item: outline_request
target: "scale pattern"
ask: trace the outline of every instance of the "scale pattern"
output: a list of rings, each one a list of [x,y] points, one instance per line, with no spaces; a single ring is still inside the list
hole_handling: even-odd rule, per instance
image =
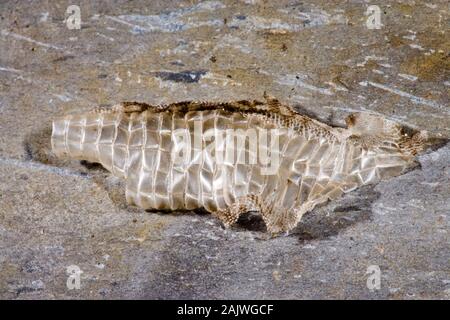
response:
[[[413,162],[414,155],[422,149],[425,132],[404,132],[403,127],[391,121],[368,114],[354,114],[347,119],[348,129],[334,128],[302,115],[272,98],[267,98],[267,102],[247,101],[216,103],[184,102],[170,105],[154,106],[137,103],[124,103],[109,109],[98,108],[91,112],[66,116],[53,122],[52,147],[55,155],[100,163],[113,174],[126,179],[126,193],[127,201],[145,209],[172,210],[204,208],[218,217],[227,226],[236,222],[240,215],[248,211],[260,211],[269,231],[275,233],[292,229],[305,213],[313,209],[316,205],[337,197],[358,187],[400,174]],[[275,172],[267,174],[266,170],[270,164],[262,164],[262,155],[278,161]],[[239,133],[232,140],[218,139],[216,133]],[[256,141],[266,134],[266,144],[251,145],[250,140],[256,132]],[[239,144],[239,136],[245,143]],[[227,152],[234,155],[227,158]],[[182,157],[175,159],[175,153]]]

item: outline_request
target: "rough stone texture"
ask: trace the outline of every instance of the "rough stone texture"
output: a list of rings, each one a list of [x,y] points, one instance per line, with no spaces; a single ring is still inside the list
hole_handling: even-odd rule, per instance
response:
[[[449,85],[449,9],[447,1],[380,1],[383,28],[371,31],[365,25],[367,3],[363,1],[236,1],[164,1],[110,1],[96,4],[92,1],[80,1],[82,30],[68,30],[64,24],[67,1],[3,1],[0,7],[0,297],[6,299],[59,298],[338,298],[450,299],[450,241],[449,237],[450,185],[450,145],[419,157],[420,166],[404,175],[358,191],[312,211],[292,234],[268,240],[259,220],[250,214],[231,230],[225,230],[210,216],[193,213],[162,214],[145,212],[125,204],[123,184],[93,164],[57,161],[49,151],[49,126],[53,118],[68,112],[130,100],[163,103],[189,99],[203,100],[260,99],[265,91],[328,123],[342,125],[344,117],[353,111],[369,111],[450,138]],[[77,264],[83,271],[80,290],[67,290],[66,267]],[[381,270],[381,290],[370,291],[366,285],[369,265],[378,265]]]

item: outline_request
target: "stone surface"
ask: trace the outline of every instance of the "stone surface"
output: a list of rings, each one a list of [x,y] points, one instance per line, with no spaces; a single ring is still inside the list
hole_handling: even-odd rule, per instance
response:
[[[268,239],[258,219],[250,214],[231,230],[225,230],[211,216],[195,213],[151,214],[125,204],[123,184],[96,165],[56,160],[48,148],[51,118],[73,111],[130,100],[158,103],[191,99],[204,100],[261,99],[264,91],[323,121],[342,126],[344,117],[354,111],[369,111],[450,138],[449,80],[449,10],[447,1],[380,1],[382,27],[378,30],[367,29],[366,1],[276,1],[168,1],[112,1],[96,4],[92,1],[80,1],[82,29],[69,30],[64,23],[67,1],[5,1],[0,5],[0,297],[4,299],[62,298],[285,298],[450,299],[450,239],[449,235],[450,187],[450,145],[419,157],[420,166],[402,176],[353,192],[308,214],[293,233],[273,239]],[[67,266],[77,265],[82,271],[80,290],[66,288]],[[370,291],[367,287],[367,268],[372,265],[380,266],[381,289]]]

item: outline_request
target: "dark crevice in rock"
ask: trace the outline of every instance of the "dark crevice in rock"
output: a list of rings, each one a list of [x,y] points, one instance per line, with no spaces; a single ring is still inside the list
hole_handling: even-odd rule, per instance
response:
[[[96,171],[100,171],[106,173],[108,172],[101,164],[87,161],[85,160],[81,160],[80,163],[83,166],[87,169],[89,170]]]
[[[205,75],[207,71],[205,70],[185,70],[187,71],[176,72],[162,71],[153,73],[153,75],[165,81],[181,82],[186,83],[196,83]]]
[[[256,212],[247,212],[239,217],[235,229],[238,229],[246,231],[266,232],[267,230],[266,226],[261,216]]]

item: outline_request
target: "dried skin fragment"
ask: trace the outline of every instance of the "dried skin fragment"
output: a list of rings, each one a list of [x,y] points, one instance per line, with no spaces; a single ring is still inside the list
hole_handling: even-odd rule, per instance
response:
[[[365,113],[353,114],[347,118],[348,129],[330,127],[299,113],[269,97],[266,102],[252,101],[241,101],[225,103],[187,102],[158,106],[130,102],[107,109],[99,108],[84,114],[68,115],[53,122],[52,143],[53,152],[58,156],[100,163],[116,176],[126,178],[126,200],[145,209],[170,210],[204,208],[219,218],[227,226],[234,224],[241,214],[250,211],[259,211],[269,231],[273,233],[289,230],[296,226],[303,215],[319,204],[364,185],[400,174],[414,162],[415,155],[433,141],[426,132],[408,129],[392,121]],[[266,143],[255,145],[251,143],[254,133],[268,133],[260,136]],[[233,132],[235,136],[221,138],[216,132]],[[279,163],[272,168],[270,161],[276,158]]]

